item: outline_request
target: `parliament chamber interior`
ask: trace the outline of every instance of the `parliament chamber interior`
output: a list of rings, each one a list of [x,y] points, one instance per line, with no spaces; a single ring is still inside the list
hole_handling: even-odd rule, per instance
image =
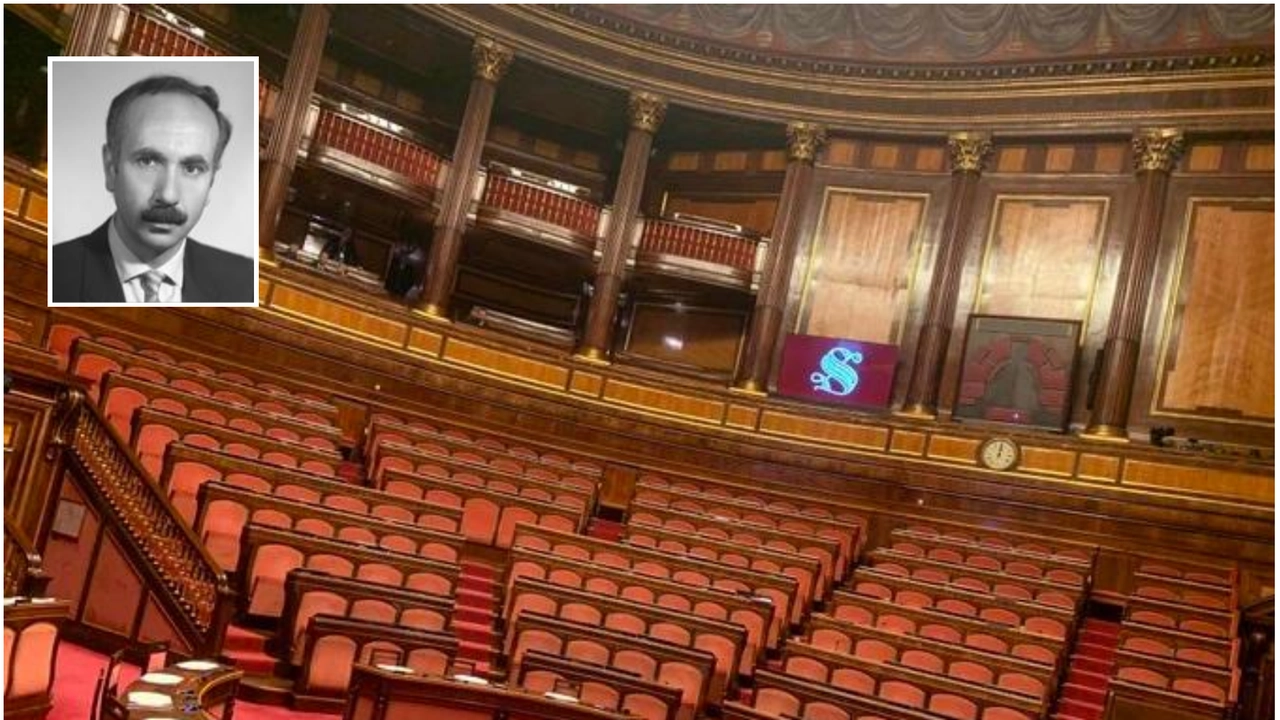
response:
[[[1274,718],[1274,7],[1270,5],[6,5],[4,226],[5,718],[195,718],[797,720],[1256,720]],[[258,307],[50,307],[48,56],[258,57]]]

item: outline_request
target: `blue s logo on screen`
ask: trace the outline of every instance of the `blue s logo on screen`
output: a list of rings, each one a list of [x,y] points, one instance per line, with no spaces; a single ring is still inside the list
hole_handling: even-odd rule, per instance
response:
[[[843,338],[790,334],[785,338],[776,389],[780,395],[808,401],[864,408],[886,408],[890,402],[898,355],[897,346]]]
[[[834,347],[819,359],[820,372],[811,373],[810,379],[814,391],[825,393],[839,397],[848,396],[856,390],[860,378],[854,366],[864,362],[862,353],[843,347]]]

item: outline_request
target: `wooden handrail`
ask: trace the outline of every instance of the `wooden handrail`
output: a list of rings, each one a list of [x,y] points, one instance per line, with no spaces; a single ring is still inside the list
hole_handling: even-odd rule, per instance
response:
[[[1275,595],[1268,595],[1257,600],[1241,609],[1242,620],[1247,621],[1251,621],[1263,619],[1274,621],[1275,608],[1274,607]]]
[[[230,583],[191,529],[185,523],[124,441],[93,404],[85,402],[85,392],[70,386],[60,396],[49,446],[50,454],[62,450],[65,459],[77,470],[87,492],[99,506],[106,521],[115,523],[126,541],[124,546],[147,577],[147,584],[192,648],[203,654],[217,654],[234,606]]]
[[[9,597],[17,596],[36,597],[44,597],[50,578],[45,573],[41,556],[34,548],[34,544],[6,509],[4,516],[4,596]]]

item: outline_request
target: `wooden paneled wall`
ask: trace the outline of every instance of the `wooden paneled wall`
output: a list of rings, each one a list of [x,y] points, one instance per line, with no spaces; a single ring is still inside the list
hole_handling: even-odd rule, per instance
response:
[[[819,211],[818,229],[806,257],[798,258],[802,280],[800,306],[794,327],[797,333],[847,338],[884,343],[901,343],[911,285],[918,271],[922,229],[930,197],[917,193],[892,193],[858,188],[828,187]]]
[[[1153,414],[1187,415],[1268,423],[1274,418],[1275,236],[1274,204],[1268,200],[1240,201],[1192,198],[1185,212],[1189,219],[1177,268],[1176,284],[1172,292],[1174,306],[1162,338],[1161,369]]]
[[[1000,195],[995,198],[993,217],[988,229],[973,312],[977,313],[1076,320],[1088,325],[1102,252],[1109,202],[1107,197],[1031,196]]]

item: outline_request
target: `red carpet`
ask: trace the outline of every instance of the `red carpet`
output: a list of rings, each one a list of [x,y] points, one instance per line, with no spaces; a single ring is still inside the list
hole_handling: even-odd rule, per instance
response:
[[[1080,628],[1074,651],[1069,659],[1067,675],[1061,687],[1056,711],[1052,716],[1053,720],[1101,720],[1118,641],[1119,624],[1088,617]]]
[[[46,720],[85,720],[91,717],[91,706],[98,676],[107,664],[107,657],[67,642],[60,642],[55,671],[53,691],[53,707]],[[266,706],[237,700],[235,711],[236,720],[332,720],[336,715],[300,712],[281,707]],[[125,665],[121,677],[121,688],[125,688],[141,673],[138,667]]]
[[[455,608],[452,629],[459,642],[458,659],[475,663],[476,674],[486,674],[492,666],[500,644],[500,639],[494,629],[494,621],[496,614],[498,587],[495,571],[486,565],[465,560],[460,563],[460,576],[455,601]]]
[[[265,653],[265,645],[267,638],[265,634],[233,625],[229,625],[227,630],[223,646],[223,654],[237,667],[252,675],[272,675],[276,664],[276,659]]]
[[[592,518],[588,525],[586,533],[589,536],[612,541],[616,541],[621,538],[624,526],[619,523],[599,518]]]

